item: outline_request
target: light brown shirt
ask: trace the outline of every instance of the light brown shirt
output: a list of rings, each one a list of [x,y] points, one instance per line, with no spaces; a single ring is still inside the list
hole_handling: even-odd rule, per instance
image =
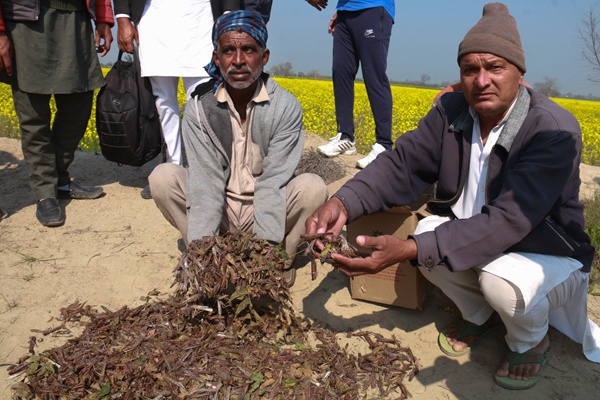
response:
[[[230,96],[223,84],[218,87],[215,96],[218,102],[227,103],[232,129],[232,148],[230,164],[231,172],[226,189],[228,216],[230,227],[247,230],[251,227],[253,220],[253,208],[252,204],[254,193],[255,177],[262,173],[262,157],[257,146],[252,141],[252,135],[251,131],[254,107],[258,103],[269,101],[269,97],[265,87],[260,79],[252,99],[248,104],[246,110],[246,121],[242,123],[240,116],[236,109]]]

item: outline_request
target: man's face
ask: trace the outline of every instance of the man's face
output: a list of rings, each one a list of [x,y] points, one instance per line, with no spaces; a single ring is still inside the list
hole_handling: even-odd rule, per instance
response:
[[[488,53],[471,53],[462,57],[459,64],[462,89],[468,103],[481,117],[494,120],[496,124],[501,121],[518,94],[520,85],[523,81],[523,73],[513,64],[501,57]]]
[[[221,73],[225,81],[234,89],[245,89],[249,87],[258,79],[269,59],[269,49],[262,49],[254,38],[245,32],[233,31],[227,31],[219,37],[217,49],[213,53],[213,59],[216,66],[220,68]]]

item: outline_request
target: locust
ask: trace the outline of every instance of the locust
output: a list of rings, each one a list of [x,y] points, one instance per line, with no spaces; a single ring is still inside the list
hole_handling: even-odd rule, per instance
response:
[[[336,236],[331,232],[319,233],[301,235],[301,239],[306,243],[305,255],[311,256],[311,276],[312,280],[316,280],[318,274],[316,260],[317,258],[322,263],[326,262],[336,267],[340,266],[330,255],[337,253],[350,258],[363,257],[367,254],[361,252],[354,246],[347,241],[346,237],[341,235]],[[319,251],[317,245],[320,241],[322,247]]]

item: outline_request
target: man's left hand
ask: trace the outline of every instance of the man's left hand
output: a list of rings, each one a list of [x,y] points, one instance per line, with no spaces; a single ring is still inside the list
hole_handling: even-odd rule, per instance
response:
[[[332,257],[339,265],[336,266],[341,272],[350,277],[360,275],[376,273],[392,265],[402,262],[417,258],[417,246],[415,241],[411,239],[405,240],[389,235],[385,235],[374,237],[361,235],[356,238],[358,244],[363,247],[374,250],[370,256],[362,258],[351,258],[345,257],[339,254],[333,254]]]
[[[105,56],[109,52],[113,39],[110,25],[106,23],[99,23],[96,25],[95,40],[95,44],[97,52],[99,53],[101,57]]]

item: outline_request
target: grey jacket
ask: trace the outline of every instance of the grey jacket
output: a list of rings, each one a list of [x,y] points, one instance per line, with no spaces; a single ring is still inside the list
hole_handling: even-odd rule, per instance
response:
[[[454,219],[441,225],[435,231],[413,236],[418,246],[418,259],[413,263],[429,267],[444,265],[455,271],[465,270],[481,264],[504,252],[520,251],[573,257],[582,262],[587,273],[590,269],[594,250],[584,229],[583,205],[579,200],[579,168],[582,142],[579,124],[571,114],[544,96],[530,89],[522,88],[518,100],[490,156],[486,189],[486,203],[479,214],[467,219]],[[343,200],[348,212],[350,222],[362,215],[386,210],[393,206],[410,204],[432,184],[436,183],[436,198],[428,204],[433,214],[453,216],[450,207],[457,201],[464,186],[468,172],[473,121],[462,93],[448,93],[441,98],[438,106],[431,109],[415,130],[399,137],[393,150],[381,155],[334,195]]]
[[[187,184],[188,242],[217,233],[223,215],[226,198],[226,187],[231,171],[230,167],[232,136],[232,131],[227,104],[217,102],[212,91],[214,81],[209,81],[196,89],[184,112],[182,132],[187,163]],[[260,238],[279,243],[284,239],[286,215],[286,185],[293,178],[303,150],[304,138],[302,127],[302,109],[297,99],[281,87],[264,73],[261,79],[265,82],[270,101],[256,104],[253,110],[251,133],[252,142],[262,158],[262,165],[255,165],[254,222],[254,233]]]

